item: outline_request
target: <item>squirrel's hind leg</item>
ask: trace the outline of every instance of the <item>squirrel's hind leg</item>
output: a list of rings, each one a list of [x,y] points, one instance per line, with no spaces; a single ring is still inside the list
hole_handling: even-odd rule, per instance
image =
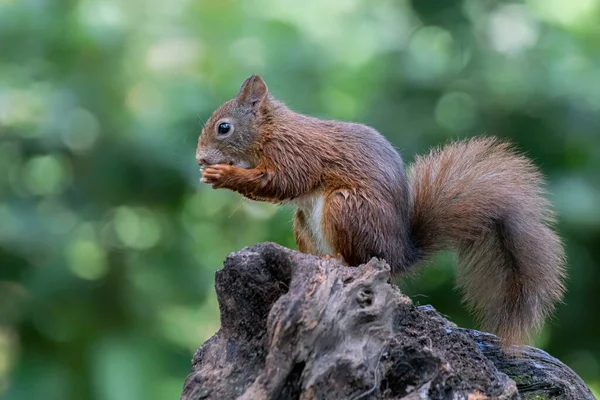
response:
[[[299,251],[303,253],[317,255],[317,247],[315,241],[310,233],[309,228],[307,224],[306,218],[302,210],[297,209],[294,215],[293,223],[296,242]]]
[[[334,255],[326,254],[320,257],[323,259],[326,260],[335,260],[339,263],[345,266],[350,266],[350,264],[346,261],[341,253],[337,253],[334,257]]]
[[[394,236],[394,230],[391,225],[396,221],[390,221],[389,216],[393,216],[394,207],[390,205],[390,210],[386,210],[386,205],[381,202],[377,204],[368,200],[367,196],[357,191],[341,189],[326,193],[322,215],[322,231],[325,240],[331,248],[333,254],[340,254],[346,265],[355,266],[368,262],[371,258],[376,257],[390,262],[394,261],[394,249],[399,248],[398,238]]]
[[[341,253],[333,254],[323,254],[323,252],[319,250],[319,246],[314,238],[309,225],[306,220],[306,215],[302,210],[297,209],[294,215],[293,226],[294,224],[294,232],[297,246],[299,251],[304,253],[316,255],[326,260],[333,259],[344,265],[349,265]]]

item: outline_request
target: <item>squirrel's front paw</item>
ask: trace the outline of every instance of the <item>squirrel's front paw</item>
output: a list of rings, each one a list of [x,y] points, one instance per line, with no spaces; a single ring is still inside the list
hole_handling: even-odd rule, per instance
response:
[[[234,167],[230,165],[226,164],[218,164],[205,167],[202,171],[202,177],[200,181],[203,183],[212,184],[214,188],[224,187],[223,186],[227,177],[233,173]]]

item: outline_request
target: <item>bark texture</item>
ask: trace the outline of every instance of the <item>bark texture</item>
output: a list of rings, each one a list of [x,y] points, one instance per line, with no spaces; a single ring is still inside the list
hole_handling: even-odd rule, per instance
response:
[[[497,338],[489,334],[460,328],[444,318],[430,306],[417,307],[391,283],[389,265],[375,259],[357,268],[342,267],[334,260],[325,260],[290,250],[272,243],[264,243],[231,254],[225,262],[225,267],[216,273],[216,288],[221,314],[221,329],[198,349],[192,361],[192,370],[184,384],[181,400],[216,399],[470,399],[595,399],[590,391],[572,370],[543,351],[528,346],[515,353],[507,353],[499,347]]]

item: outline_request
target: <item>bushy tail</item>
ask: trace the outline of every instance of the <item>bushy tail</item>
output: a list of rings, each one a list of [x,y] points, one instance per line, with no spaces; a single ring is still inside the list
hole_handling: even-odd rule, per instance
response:
[[[411,225],[416,245],[425,259],[438,249],[452,247],[457,253],[459,262],[457,284],[464,294],[464,300],[479,318],[483,329],[498,334],[507,344],[528,342],[543,323],[563,294],[564,258],[562,243],[551,227],[554,220],[548,201],[543,197],[543,178],[529,159],[516,153],[509,144],[493,138],[480,138],[451,144],[417,159],[409,171],[413,210]]]

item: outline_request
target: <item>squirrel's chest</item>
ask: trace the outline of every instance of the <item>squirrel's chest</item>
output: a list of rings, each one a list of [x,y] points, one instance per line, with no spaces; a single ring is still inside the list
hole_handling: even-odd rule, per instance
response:
[[[304,228],[312,239],[317,251],[317,255],[334,254],[330,246],[326,241],[323,234],[322,224],[323,216],[324,196],[321,194],[311,194],[295,200],[294,202],[303,213],[305,218],[305,224]]]

